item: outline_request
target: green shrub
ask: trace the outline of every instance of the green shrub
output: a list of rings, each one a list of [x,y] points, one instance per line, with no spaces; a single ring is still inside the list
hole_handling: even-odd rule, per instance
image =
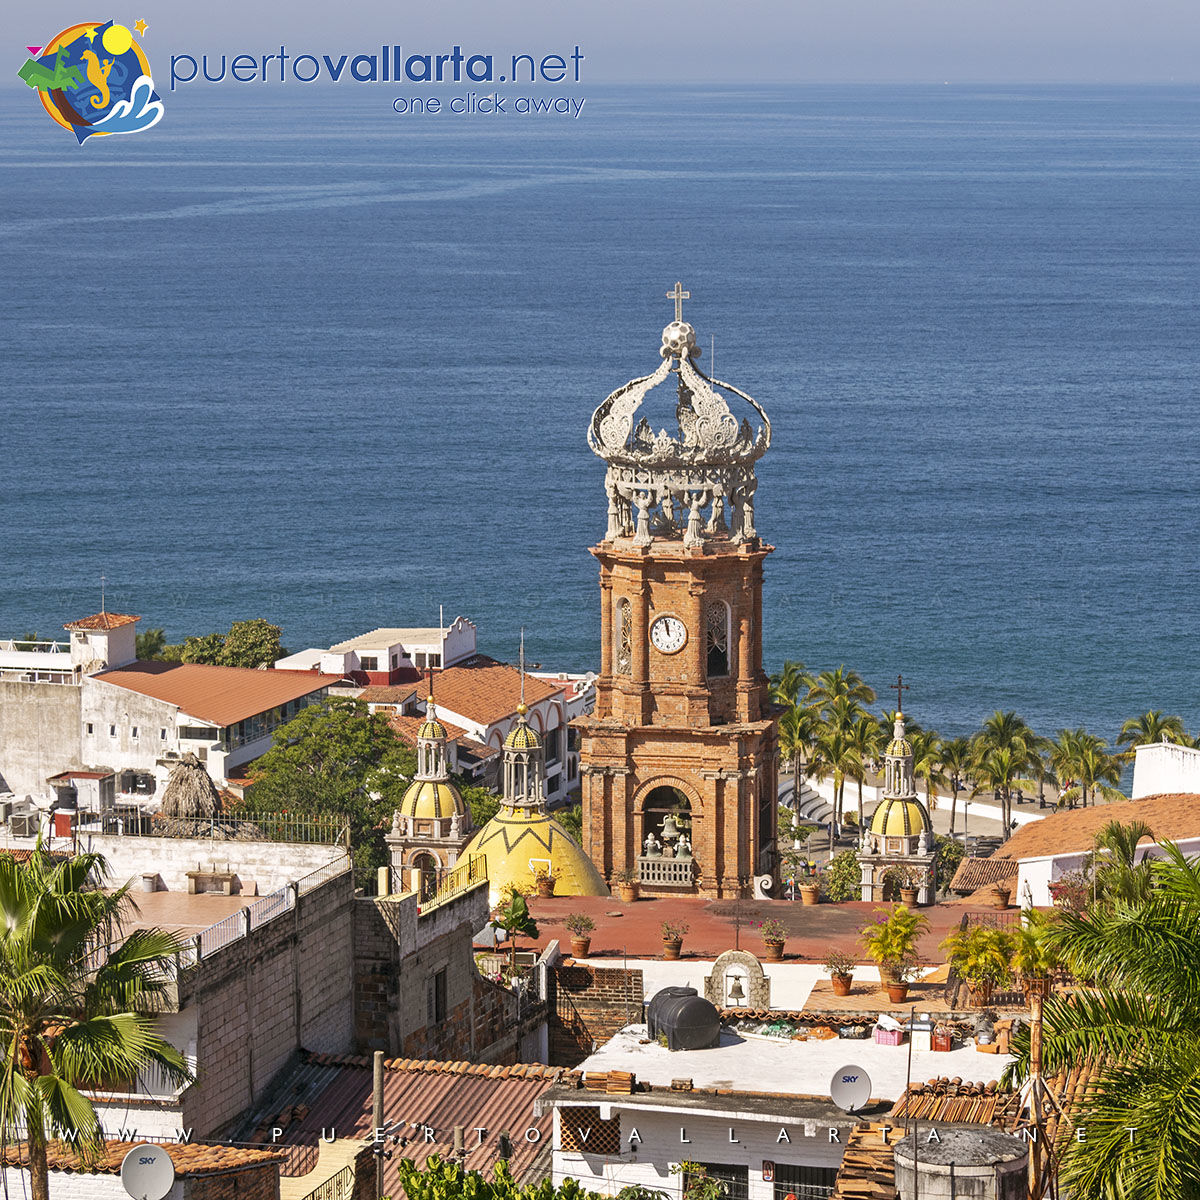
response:
[[[841,902],[859,899],[861,895],[861,871],[856,852],[850,848],[841,852],[831,859],[823,875],[826,898],[834,902]]]

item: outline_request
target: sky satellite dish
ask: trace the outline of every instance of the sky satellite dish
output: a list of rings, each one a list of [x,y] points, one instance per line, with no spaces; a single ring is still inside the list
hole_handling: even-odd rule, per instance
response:
[[[868,1103],[871,1096],[871,1081],[866,1071],[857,1065],[846,1065],[835,1072],[830,1083],[830,1093],[832,1101],[845,1112],[851,1113],[863,1109]]]
[[[134,1147],[124,1157],[121,1168],[121,1180],[126,1192],[137,1200],[164,1200],[173,1187],[175,1180],[175,1172],[172,1160],[164,1147],[159,1145],[143,1144]]]

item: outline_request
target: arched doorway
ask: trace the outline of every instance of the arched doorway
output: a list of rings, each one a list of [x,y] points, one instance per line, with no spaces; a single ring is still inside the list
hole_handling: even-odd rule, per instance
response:
[[[440,871],[440,865],[437,859],[432,853],[422,852],[414,856],[411,865],[414,871],[420,871],[419,899],[422,903],[432,898],[437,890]]]

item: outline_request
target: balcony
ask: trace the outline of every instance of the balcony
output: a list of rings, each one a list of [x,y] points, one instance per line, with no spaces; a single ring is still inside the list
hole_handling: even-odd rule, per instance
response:
[[[695,873],[695,860],[691,858],[670,858],[658,856],[638,856],[638,877],[641,884],[654,887],[670,887],[689,888],[694,885]]]

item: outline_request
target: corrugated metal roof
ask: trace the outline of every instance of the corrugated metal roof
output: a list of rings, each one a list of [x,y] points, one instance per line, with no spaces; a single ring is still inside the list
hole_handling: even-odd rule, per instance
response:
[[[453,1153],[454,1126],[464,1127],[465,1167],[489,1174],[498,1158],[498,1134],[508,1132],[514,1152],[510,1164],[518,1180],[531,1173],[539,1155],[549,1151],[552,1141],[552,1113],[534,1117],[535,1100],[568,1073],[563,1069],[536,1065],[498,1066],[419,1060],[391,1060],[384,1074],[384,1120],[404,1143],[387,1143],[392,1156],[385,1166],[385,1194],[400,1194],[396,1163],[406,1156],[419,1164],[435,1153],[445,1158]],[[313,1143],[333,1129],[338,1139],[371,1137],[373,1072],[367,1060],[327,1059],[317,1056],[298,1071],[282,1095],[293,1119],[280,1140],[292,1144]],[[433,1131],[430,1141],[424,1127]]]

